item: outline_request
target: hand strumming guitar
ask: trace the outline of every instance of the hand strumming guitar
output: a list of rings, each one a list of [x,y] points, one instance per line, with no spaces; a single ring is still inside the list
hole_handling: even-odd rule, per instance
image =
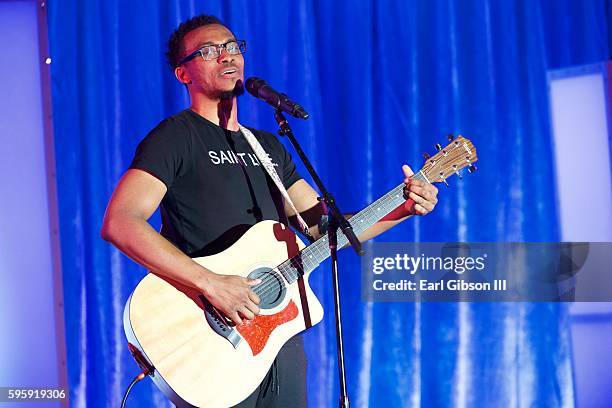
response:
[[[233,321],[235,325],[243,325],[243,319],[253,320],[260,310],[258,306],[260,299],[253,291],[251,287],[260,283],[261,279],[250,279],[235,275],[221,275],[213,273],[209,271],[205,276],[201,283],[198,283],[198,288],[212,305],[216,307],[222,314]]]

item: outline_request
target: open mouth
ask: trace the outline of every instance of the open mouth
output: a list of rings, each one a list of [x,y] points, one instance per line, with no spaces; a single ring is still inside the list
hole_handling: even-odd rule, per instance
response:
[[[236,73],[237,71],[237,69],[233,68],[229,68],[223,71],[222,71],[221,75],[224,76],[230,76]]]

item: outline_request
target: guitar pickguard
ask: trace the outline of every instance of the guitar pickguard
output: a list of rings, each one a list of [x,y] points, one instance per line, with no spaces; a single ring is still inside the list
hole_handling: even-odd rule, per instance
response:
[[[290,300],[286,307],[281,311],[272,315],[258,315],[252,320],[244,320],[242,325],[236,328],[249,345],[254,357],[264,349],[273,330],[277,327],[298,317],[298,309],[293,300]]]

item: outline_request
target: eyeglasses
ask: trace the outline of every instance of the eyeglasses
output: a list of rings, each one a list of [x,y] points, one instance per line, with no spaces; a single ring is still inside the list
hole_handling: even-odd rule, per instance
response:
[[[178,62],[178,67],[191,60],[200,54],[203,59],[207,61],[218,58],[221,54],[221,50],[225,49],[228,54],[233,55],[243,54],[246,50],[246,40],[232,40],[222,44],[216,44],[206,45],[188,55]]]

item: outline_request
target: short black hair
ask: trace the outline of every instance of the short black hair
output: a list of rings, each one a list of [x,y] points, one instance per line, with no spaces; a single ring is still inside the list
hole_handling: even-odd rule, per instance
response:
[[[169,38],[167,46],[166,58],[168,63],[173,70],[178,67],[185,51],[183,41],[184,37],[190,32],[200,27],[212,24],[217,24],[225,26],[227,28],[217,17],[210,15],[199,15],[182,22]]]

